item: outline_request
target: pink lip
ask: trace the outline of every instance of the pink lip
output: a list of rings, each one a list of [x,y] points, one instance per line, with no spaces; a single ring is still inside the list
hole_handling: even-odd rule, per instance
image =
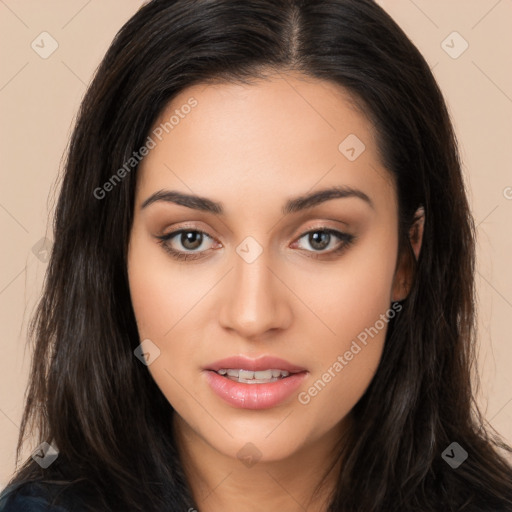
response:
[[[204,368],[207,382],[213,392],[226,402],[236,408],[249,409],[266,409],[274,407],[286,400],[301,384],[308,373],[306,369],[292,364],[282,359],[271,356],[265,356],[255,359],[242,356],[233,356],[215,362]],[[216,373],[219,369],[242,369],[252,371],[261,371],[269,369],[277,369],[289,371],[290,375],[275,382],[255,384],[239,383]]]
[[[301,384],[308,372],[291,373],[288,377],[281,379],[275,382],[255,384],[240,383],[233,381],[226,377],[222,376],[211,370],[205,371],[207,382],[213,392],[226,402],[236,408],[249,409],[266,409],[274,407],[278,405],[290,396]]]
[[[263,356],[257,359],[253,359],[243,356],[232,356],[215,362],[205,367],[204,369],[217,371],[220,369],[242,369],[252,371],[261,371],[269,369],[277,369],[289,371],[291,373],[305,372],[306,369],[292,364],[282,359],[271,356]]]

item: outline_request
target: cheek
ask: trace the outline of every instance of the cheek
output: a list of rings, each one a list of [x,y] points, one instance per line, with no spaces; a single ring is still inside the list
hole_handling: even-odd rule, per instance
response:
[[[136,232],[132,237],[128,258],[128,272],[130,295],[141,337],[163,341],[171,339],[177,327],[189,313],[193,313],[194,307],[207,292],[211,285],[207,279],[202,279],[201,271],[194,273],[194,279],[190,280],[190,273],[184,272],[176,262],[153,240],[148,236]]]
[[[387,252],[377,250],[359,253],[357,257],[344,259],[344,263],[330,269],[328,279],[316,279],[316,287],[310,281],[305,285],[302,293],[306,295],[313,311],[318,311],[322,321],[330,330],[322,329],[315,334],[310,330],[310,340],[315,340],[309,348],[311,365],[314,369],[298,400],[307,411],[318,419],[317,425],[325,427],[333,426],[351,410],[364,393],[374,376],[380,361],[389,322],[396,314],[390,301],[396,254],[388,248]],[[318,287],[324,282],[324,290]]]
[[[314,272],[301,272],[301,278],[294,281],[294,289],[311,312],[316,313],[316,320],[308,313],[305,328],[309,331],[315,326],[317,342],[315,346],[325,353],[342,350],[353,339],[366,328],[373,326],[391,305],[391,296],[396,258],[396,253],[392,249],[393,245],[387,247],[383,244],[373,246],[367,244],[360,250],[349,253],[333,265],[317,267]]]
[[[149,339],[161,350],[158,357],[149,365],[148,369],[156,383],[173,406],[179,406],[186,401],[187,393],[183,392],[184,386],[192,392],[191,386],[196,385],[197,381],[189,382],[193,357],[200,342],[201,331],[198,327],[197,315],[205,315],[201,301],[211,288],[211,278],[203,277],[200,270],[190,280],[190,273],[183,272],[158,244],[142,235],[135,234],[132,238],[128,255],[128,275],[131,300],[137,322],[140,340]]]

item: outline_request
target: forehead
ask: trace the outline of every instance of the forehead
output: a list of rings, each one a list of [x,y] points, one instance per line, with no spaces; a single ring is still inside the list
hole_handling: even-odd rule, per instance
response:
[[[356,106],[349,93],[338,85],[295,73],[276,75],[247,84],[221,83],[197,84],[182,91],[172,100],[161,114],[149,134],[156,143],[139,167],[138,189],[146,194],[159,189],[170,188],[224,198],[226,203],[244,196],[247,205],[256,200],[269,199],[275,195],[297,196],[315,187],[342,185],[365,189],[366,193],[376,193],[387,185],[389,194],[393,192],[389,174],[381,165],[373,126],[369,120]]]

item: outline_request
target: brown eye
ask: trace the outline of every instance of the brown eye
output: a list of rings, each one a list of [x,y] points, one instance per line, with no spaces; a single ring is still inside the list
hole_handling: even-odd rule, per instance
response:
[[[207,247],[200,250],[207,238],[213,241],[213,238],[206,233],[200,230],[190,229],[182,229],[160,236],[156,237],[166,252],[167,252],[174,258],[180,260],[195,260],[203,257],[212,247]],[[306,249],[314,259],[339,253],[346,249],[355,240],[355,236],[350,234],[327,228],[319,228],[303,234],[298,240],[300,240],[307,237],[307,243],[312,249]]]
[[[183,247],[188,250],[194,250],[200,247],[203,240],[203,233],[196,231],[186,231],[188,232],[183,231],[180,236],[179,240]]]
[[[308,243],[316,250],[322,250],[326,248],[329,244],[332,234],[322,231],[316,231],[308,233]]]
[[[350,245],[355,239],[354,235],[352,235],[335,230],[326,228],[312,230],[302,235],[298,240],[300,240],[307,237],[307,243],[313,250],[308,252],[316,252],[322,254],[330,254],[339,252]],[[331,250],[324,250],[331,246]],[[336,244],[336,238],[338,241]]]
[[[162,236],[158,236],[159,242],[167,252],[177,259],[181,259],[181,260],[202,258],[203,254],[201,253],[207,252],[208,248],[198,252],[198,250],[206,239],[214,240],[208,234],[200,230],[186,229],[181,229]]]

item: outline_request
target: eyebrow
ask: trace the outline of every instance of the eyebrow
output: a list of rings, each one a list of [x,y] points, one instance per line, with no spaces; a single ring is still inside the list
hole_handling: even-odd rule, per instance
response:
[[[313,207],[329,200],[343,198],[358,198],[364,201],[374,210],[374,205],[369,196],[360,190],[346,186],[336,186],[289,199],[282,208],[282,214],[287,215]],[[223,215],[225,212],[222,203],[203,197],[170,190],[159,190],[146,199],[141,206],[141,210],[156,202],[162,201],[172,203],[193,209],[208,212],[217,215]]]

